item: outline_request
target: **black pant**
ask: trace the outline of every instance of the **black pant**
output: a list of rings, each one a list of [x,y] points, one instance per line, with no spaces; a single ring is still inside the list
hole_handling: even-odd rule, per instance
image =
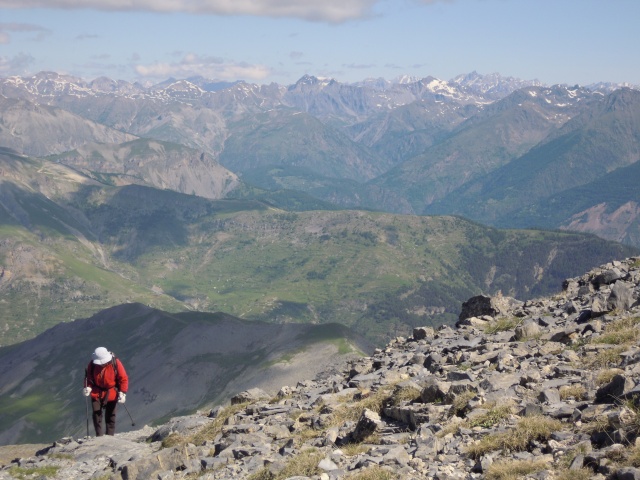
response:
[[[99,400],[92,400],[93,418],[93,422],[96,436],[102,436],[103,432],[102,427],[103,407],[105,411],[106,435],[115,435],[116,415],[116,411],[117,401],[107,402],[103,406]]]

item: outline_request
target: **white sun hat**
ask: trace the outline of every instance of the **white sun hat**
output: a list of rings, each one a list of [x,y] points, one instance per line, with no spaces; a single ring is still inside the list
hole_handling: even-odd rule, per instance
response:
[[[92,355],[93,363],[98,365],[102,365],[106,364],[111,361],[112,357],[111,353],[104,347],[97,347]]]

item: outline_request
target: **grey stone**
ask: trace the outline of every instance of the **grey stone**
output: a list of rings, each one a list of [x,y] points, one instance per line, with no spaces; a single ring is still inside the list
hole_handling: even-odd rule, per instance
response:
[[[375,432],[382,426],[382,422],[380,416],[375,412],[368,409],[365,409],[359,419],[355,429],[352,434],[352,439],[356,442],[362,441],[367,437]]]
[[[417,341],[429,338],[433,338],[435,334],[434,329],[431,327],[417,327],[413,329],[413,339]]]
[[[607,270],[594,277],[592,284],[598,289],[605,285],[609,285],[625,277],[625,274],[615,267],[611,269]]]
[[[272,397],[262,390],[258,388],[253,388],[248,390],[241,392],[231,398],[231,404],[233,405],[240,404],[248,402],[254,402],[262,400],[268,400]]]
[[[556,403],[560,402],[560,395],[558,390],[553,388],[549,388],[542,391],[538,396],[538,400],[545,403],[550,404]]]
[[[609,383],[601,387],[596,391],[594,403],[614,403],[623,398],[625,394],[633,389],[635,385],[633,381],[624,376],[619,374],[620,375],[615,375]]]
[[[521,341],[526,339],[533,338],[541,334],[541,329],[539,325],[536,320],[530,318],[524,320],[521,324],[516,327],[514,331],[516,340]]]
[[[440,402],[444,400],[448,393],[451,385],[449,382],[440,381],[434,378],[430,378],[427,384],[422,390],[420,395],[422,402],[427,403]]]
[[[640,469],[632,467],[624,467],[616,470],[615,475],[615,479],[620,480],[640,480]]]
[[[628,311],[635,302],[634,293],[635,285],[631,283],[622,281],[618,281],[611,287],[611,292],[607,300],[607,311],[615,310],[622,311]]]

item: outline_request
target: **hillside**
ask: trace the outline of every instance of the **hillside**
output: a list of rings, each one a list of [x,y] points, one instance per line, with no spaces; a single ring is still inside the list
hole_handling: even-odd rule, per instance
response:
[[[84,431],[86,411],[81,391],[85,368],[96,346],[106,346],[122,359],[131,382],[128,407],[138,424],[155,423],[176,415],[189,413],[201,407],[225,402],[238,391],[251,387],[260,387],[275,392],[283,382],[297,382],[329,368],[340,359],[373,351],[368,342],[337,324],[317,326],[296,324],[279,325],[245,321],[226,314],[190,312],[171,314],[139,304],[125,304],[102,311],[89,318],[61,324],[28,341],[0,349],[0,444],[51,441],[62,436],[78,436]],[[121,430],[129,430],[122,415]]]
[[[511,225],[516,228],[526,228],[534,225],[543,228],[553,228],[559,225],[563,229],[600,234],[601,237],[631,245],[640,245],[640,232],[638,210],[640,203],[640,191],[637,187],[640,176],[640,160],[627,167],[620,168],[591,183],[564,191],[536,204],[525,207],[496,221],[497,226]]]
[[[221,311],[243,318],[273,322],[342,323],[367,336],[372,341],[380,345],[396,334],[407,334],[415,325],[452,323],[457,316],[460,303],[473,294],[501,292],[525,299],[552,291],[568,276],[614,258],[632,254],[636,250],[586,235],[539,231],[499,231],[453,217],[417,217],[358,211],[322,211],[286,212],[260,202],[236,199],[214,200],[136,185],[120,187],[106,186],[56,163],[13,155],[6,155],[6,174],[2,179],[2,227],[5,233],[0,248],[0,262],[4,273],[0,279],[0,299],[5,307],[0,313],[4,344],[29,338],[60,322],[85,317],[119,303],[138,302],[172,312],[188,310]]]
[[[531,478],[561,479],[634,479],[640,475],[639,449],[640,421],[639,394],[640,259],[632,258],[607,264],[565,281],[563,291],[525,303],[502,297],[475,297],[464,303],[457,327],[417,327],[410,337],[398,337],[373,355],[346,363],[341,368],[291,386],[285,385],[273,397],[252,389],[237,393],[226,406],[171,420],[156,428],[148,427],[111,437],[68,437],[24,456],[0,470],[0,475],[50,473],[52,478],[103,477],[139,480],[146,478],[200,478],[210,480],[244,479],[331,478],[338,480],[475,478],[482,479]]]
[[[487,176],[493,176],[495,172],[534,147],[594,101],[593,96],[583,89],[558,88],[532,87],[519,90],[485,107],[459,125],[445,138],[405,161],[395,168],[378,177],[370,183],[394,192],[408,200],[412,206],[412,211],[419,214],[428,209],[430,205],[439,201],[462,186],[463,191],[477,179]],[[448,212],[447,207],[442,207],[441,212]],[[469,217],[476,219],[470,211]]]
[[[88,176],[108,185],[119,185],[140,184],[162,189],[168,189],[183,193],[214,199],[223,198],[242,185],[237,175],[224,168],[212,157],[202,152],[178,144],[148,139],[137,139],[132,141],[115,144],[109,143],[87,143],[73,150],[47,157],[52,161],[69,166]]]
[[[640,160],[640,91],[623,89],[612,93],[574,117],[546,139],[528,152],[486,175],[467,184],[425,211],[425,213],[458,213],[485,223],[492,223],[498,218],[506,219],[510,213],[541,202],[553,195],[600,180],[601,183],[606,176],[618,169],[630,166]]]

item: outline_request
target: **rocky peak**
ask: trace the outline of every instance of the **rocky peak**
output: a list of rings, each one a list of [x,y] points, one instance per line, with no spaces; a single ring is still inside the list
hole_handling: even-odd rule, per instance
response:
[[[166,424],[108,438],[64,438],[33,456],[18,459],[0,471],[0,479],[13,468],[34,469],[49,466],[57,469],[58,478],[118,478],[303,479],[393,478],[400,479],[561,478],[628,479],[640,478],[640,314],[640,257],[605,264],[579,277],[567,279],[556,296],[522,302],[507,298],[476,297],[466,302],[457,327],[416,327],[411,338],[399,337],[373,354],[294,385],[282,387],[274,397],[256,388],[239,393],[225,406],[190,416],[173,418]]]

